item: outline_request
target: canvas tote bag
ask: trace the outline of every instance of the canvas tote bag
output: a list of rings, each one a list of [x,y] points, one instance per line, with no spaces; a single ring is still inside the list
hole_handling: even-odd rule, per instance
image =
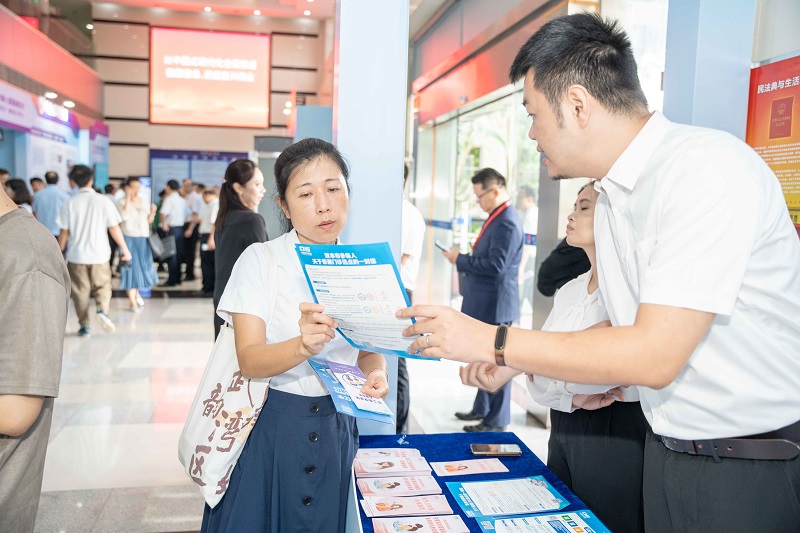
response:
[[[233,328],[227,325],[221,328],[197,391],[179,441],[178,451],[179,459],[187,474],[199,488],[207,504],[212,508],[221,500],[227,489],[231,473],[256,422],[267,396],[270,378],[256,379],[243,378],[238,363],[236,352]],[[277,264],[269,243],[263,243],[269,260],[268,297],[270,311],[267,333],[274,315],[277,286]]]

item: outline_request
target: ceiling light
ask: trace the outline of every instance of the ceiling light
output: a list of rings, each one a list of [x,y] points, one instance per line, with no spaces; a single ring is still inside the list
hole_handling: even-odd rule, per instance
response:
[[[286,108],[283,110],[283,114],[286,115],[290,115],[292,111],[291,110],[291,109]]]
[[[313,3],[314,0],[306,0],[310,3]]]
[[[305,16],[309,16],[311,15],[311,11],[309,10],[305,10],[304,13]]]
[[[53,99],[57,98],[57,93],[50,91],[49,91],[44,94],[45,98],[52,100]]]
[[[203,8],[205,12],[211,12],[212,10],[210,6],[206,6]]]
[[[261,15],[261,11],[257,9],[256,10],[255,9],[253,13],[256,17],[257,16]]]
[[[75,103],[71,101],[67,100],[66,99],[63,103],[63,106],[67,108],[73,108],[75,107]]]
[[[291,108],[292,106],[292,102],[290,101],[286,101],[285,103],[285,107],[287,108]]]
[[[89,23],[90,24],[86,24],[86,29],[90,30],[94,29],[94,28],[93,24]]]

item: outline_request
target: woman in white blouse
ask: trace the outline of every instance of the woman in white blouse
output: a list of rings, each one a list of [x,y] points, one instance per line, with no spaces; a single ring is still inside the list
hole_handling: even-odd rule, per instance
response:
[[[355,350],[335,330],[338,324],[314,303],[295,250],[295,243],[336,244],[348,218],[349,202],[348,168],[336,147],[320,139],[304,139],[283,150],[274,167],[279,203],[290,231],[278,238],[249,246],[238,259],[216,310],[228,326],[233,325],[239,365],[245,378],[271,378],[266,402],[234,468],[224,498],[213,508],[205,507],[202,532],[280,532],[291,531],[340,532],[345,530],[345,516],[351,467],[359,439],[354,418],[337,412],[325,386],[306,360],[313,358],[359,366],[367,378],[362,392],[376,398],[385,398],[389,390],[385,359],[379,354]],[[274,303],[267,300],[269,293],[276,294]]]
[[[548,448],[547,466],[615,533],[640,533],[644,531],[642,496],[642,478],[645,435],[645,419],[638,401],[636,388],[612,387],[605,385],[582,385],[528,375],[528,391],[537,402],[551,409],[551,432]],[[592,269],[562,286],[555,295],[552,310],[541,330],[563,332],[611,326],[598,287],[594,232],[594,214],[597,195],[592,182],[580,189],[573,211],[568,217],[566,243],[584,249]],[[475,364],[461,369],[463,381]],[[514,370],[503,376],[512,379]],[[495,384],[501,387],[506,381]]]
[[[122,220],[120,227],[132,257],[129,265],[121,265],[120,272],[121,279],[120,288],[126,291],[130,304],[130,311],[139,313],[144,302],[140,294],[140,289],[150,289],[157,283],[158,279],[147,237],[150,235],[150,226],[155,216],[156,206],[143,201],[139,196],[141,184],[137,178],[129,178],[126,184],[125,195],[117,201],[117,207],[120,213]]]

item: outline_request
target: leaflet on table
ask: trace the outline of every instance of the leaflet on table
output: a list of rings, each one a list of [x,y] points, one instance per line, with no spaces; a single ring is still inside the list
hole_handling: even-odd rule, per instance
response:
[[[361,459],[377,457],[381,458],[390,457],[421,457],[421,454],[418,449],[412,448],[359,448],[355,457],[357,459]]]
[[[347,390],[338,380],[327,364],[309,358],[308,362],[313,369],[318,374],[329,391],[337,411],[350,416],[367,419],[389,424],[394,424],[391,414],[385,414],[359,408],[349,394]]]
[[[431,496],[405,497],[366,497],[360,501],[367,517],[404,516],[447,515],[453,515],[452,509],[447,501],[447,497],[440,495],[435,495]]]
[[[430,465],[434,472],[441,477],[478,474],[500,473],[509,471],[498,458],[490,458],[488,459],[478,459],[458,461],[440,462],[431,462]]]
[[[361,478],[357,480],[357,484],[362,496],[420,496],[427,495],[442,494],[442,489],[432,476],[408,476],[402,477]]]
[[[382,458],[376,457],[374,458],[355,459],[353,464],[354,472],[357,477],[368,477],[372,478],[400,476],[413,476],[430,475],[431,469],[426,460],[421,457],[412,457],[408,458],[398,457]]]
[[[558,514],[520,516],[509,518],[499,519],[484,517],[475,519],[483,532],[500,533],[572,533],[580,531],[584,533],[612,533],[590,510],[580,510]]]
[[[468,517],[520,515],[562,509],[569,504],[541,475],[524,478],[507,480],[471,482],[448,482],[446,485]]]
[[[413,323],[413,319],[399,319],[394,315],[398,309],[410,306],[388,243],[353,245],[318,245],[296,244],[296,251],[315,301],[324,305],[326,314],[337,320],[339,324],[338,332],[354,347],[363,350],[401,357],[429,359],[407,353],[407,349],[413,340],[402,336],[402,331]]]
[[[418,533],[469,533],[470,531],[468,527],[460,516],[456,515],[449,516],[424,516],[401,518],[373,518],[372,523],[375,533],[395,533],[405,531],[414,531]]]

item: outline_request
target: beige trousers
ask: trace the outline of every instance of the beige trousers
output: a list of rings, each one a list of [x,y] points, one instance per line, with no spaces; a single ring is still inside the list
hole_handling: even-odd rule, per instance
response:
[[[87,265],[83,264],[68,263],[68,269],[72,285],[71,296],[78,316],[79,324],[82,326],[90,324],[89,310],[90,298],[94,297],[97,308],[108,314],[112,294],[111,279],[111,270],[108,263]]]

